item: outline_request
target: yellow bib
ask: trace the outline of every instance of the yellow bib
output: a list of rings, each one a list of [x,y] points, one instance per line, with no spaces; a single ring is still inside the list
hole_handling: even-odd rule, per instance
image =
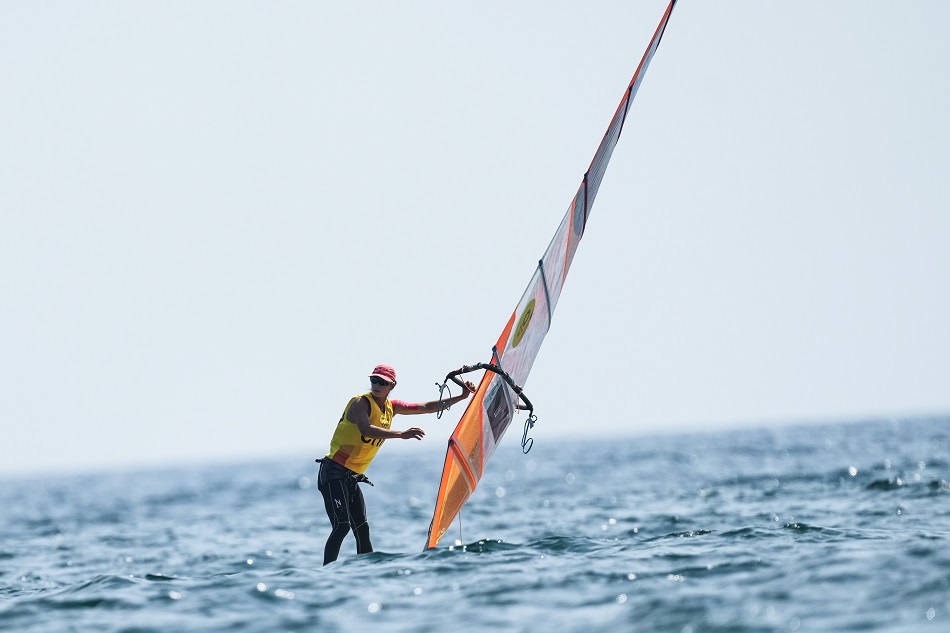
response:
[[[370,404],[370,421],[371,425],[387,429],[391,427],[394,412],[391,403],[388,399],[385,404],[385,410],[381,410],[369,391],[350,399],[338,423],[330,443],[330,451],[326,456],[341,465],[357,473],[364,473],[385,440],[364,437],[355,423],[348,419],[347,415],[353,403],[361,398],[366,398]]]

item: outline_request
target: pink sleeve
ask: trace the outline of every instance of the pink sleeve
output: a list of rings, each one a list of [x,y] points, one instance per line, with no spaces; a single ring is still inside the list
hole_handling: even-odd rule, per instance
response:
[[[419,404],[405,402],[400,400],[391,400],[392,404],[399,405],[405,409],[410,410],[416,410],[420,408]]]

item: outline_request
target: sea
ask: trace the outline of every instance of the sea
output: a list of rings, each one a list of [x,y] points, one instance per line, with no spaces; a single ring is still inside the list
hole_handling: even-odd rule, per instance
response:
[[[546,439],[539,424],[532,451],[523,455],[516,437],[506,437],[462,514],[435,550],[424,549],[444,453],[403,450],[399,442],[387,443],[368,472],[375,486],[364,486],[375,553],[358,555],[349,536],[337,563],[321,565],[329,525],[316,484],[316,453],[266,463],[220,464],[137,472],[3,478],[0,488],[0,630],[34,632],[444,632],[662,632],[666,633],[879,632],[950,632],[950,417],[930,417],[591,440]]]

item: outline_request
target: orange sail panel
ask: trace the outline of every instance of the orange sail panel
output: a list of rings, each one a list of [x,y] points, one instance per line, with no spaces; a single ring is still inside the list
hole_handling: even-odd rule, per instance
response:
[[[612,153],[618,141],[631,103],[661,39],[675,4],[674,0],[669,4],[639,65],[630,82],[587,171],[553,238],[538,265],[522,297],[498,339],[492,362],[501,367],[517,385],[523,386],[547,332],[568,271],[590,216],[590,211]],[[484,472],[484,468],[511,422],[517,406],[517,395],[499,374],[487,370],[450,439],[426,548],[435,548],[475,489]]]

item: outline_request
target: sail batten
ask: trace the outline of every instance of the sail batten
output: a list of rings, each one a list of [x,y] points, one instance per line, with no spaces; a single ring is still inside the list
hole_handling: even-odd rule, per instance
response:
[[[519,387],[512,388],[507,381],[519,386],[524,385],[545,336],[550,328],[554,312],[579,243],[584,234],[591,210],[612,153],[618,141],[633,100],[662,37],[676,1],[671,0],[617,108],[582,180],[552,239],[534,271],[528,285],[493,349],[493,361],[506,377],[494,371],[486,371],[450,439],[426,547],[431,549],[436,546],[475,489],[487,463],[511,422],[518,407]]]

